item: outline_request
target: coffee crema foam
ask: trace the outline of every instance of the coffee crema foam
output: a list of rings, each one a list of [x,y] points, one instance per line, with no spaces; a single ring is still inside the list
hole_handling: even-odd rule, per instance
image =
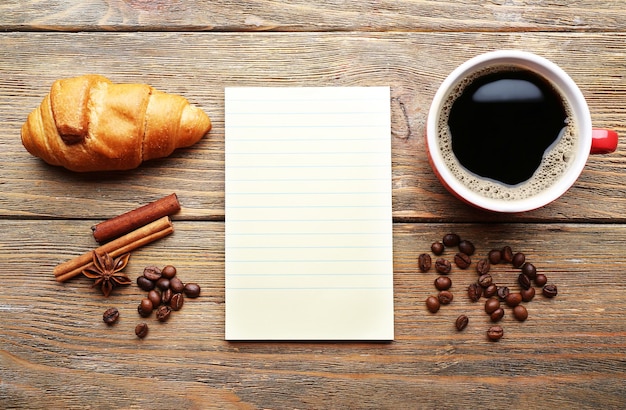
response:
[[[463,185],[484,197],[500,200],[520,200],[532,197],[553,186],[567,170],[573,161],[577,145],[576,130],[571,108],[560,92],[551,83],[550,85],[560,98],[566,114],[565,125],[558,138],[546,150],[540,164],[530,179],[515,185],[509,185],[496,180],[480,176],[466,169],[458,160],[454,154],[452,147],[452,138],[448,122],[452,105],[463,92],[465,88],[478,78],[491,73],[513,71],[528,71],[521,68],[509,66],[496,66],[483,69],[460,81],[449,93],[440,111],[437,127],[437,137],[439,150],[447,167],[455,178]]]

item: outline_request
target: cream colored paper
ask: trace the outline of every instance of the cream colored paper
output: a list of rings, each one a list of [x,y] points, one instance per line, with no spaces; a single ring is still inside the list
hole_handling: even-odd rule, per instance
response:
[[[244,88],[225,89],[225,200],[226,204],[225,261],[226,310],[225,339],[230,340],[393,340],[393,288],[390,87]]]

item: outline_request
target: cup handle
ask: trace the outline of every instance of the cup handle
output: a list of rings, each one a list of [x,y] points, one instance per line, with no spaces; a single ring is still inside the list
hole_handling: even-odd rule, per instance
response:
[[[605,154],[613,152],[616,150],[618,143],[618,135],[616,131],[604,129],[598,129],[594,128],[592,131],[592,137],[591,154]]]

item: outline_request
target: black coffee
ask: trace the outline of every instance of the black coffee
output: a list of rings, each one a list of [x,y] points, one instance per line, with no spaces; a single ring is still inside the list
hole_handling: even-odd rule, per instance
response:
[[[530,197],[550,186],[569,166],[575,149],[574,132],[569,109],[560,94],[545,80],[533,72],[518,67],[492,67],[467,78],[452,90],[443,108],[439,123],[440,131],[440,146],[444,159],[455,176],[471,189],[489,197],[504,199],[520,199]]]

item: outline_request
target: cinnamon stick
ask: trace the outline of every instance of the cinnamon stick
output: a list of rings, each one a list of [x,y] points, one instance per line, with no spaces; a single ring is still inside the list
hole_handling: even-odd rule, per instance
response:
[[[180,210],[180,205],[175,193],[155,201],[100,223],[96,225],[92,226],[93,236],[98,243],[102,243],[125,234],[129,232],[154,221],[162,217],[172,215]]]
[[[173,226],[169,217],[165,216],[155,221],[118,238],[95,249],[96,252],[101,253],[107,252],[113,257],[117,257],[125,253],[130,252],[140,247],[170,234],[173,232]],[[82,273],[82,271],[92,264],[93,260],[93,250],[86,253],[55,267],[54,272],[55,279],[59,282],[63,282]]]

